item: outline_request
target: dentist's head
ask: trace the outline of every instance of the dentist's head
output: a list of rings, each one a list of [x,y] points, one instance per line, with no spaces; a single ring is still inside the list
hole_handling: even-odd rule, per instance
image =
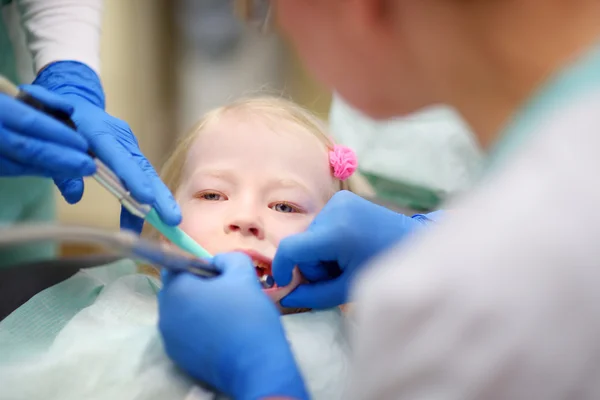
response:
[[[287,0],[275,0],[270,3],[279,27],[291,40],[307,66],[317,78],[341,94],[352,105],[374,118],[384,118],[406,114],[428,105],[443,103],[456,107],[474,129],[483,145],[487,146],[513,112],[550,73],[569,60],[574,48],[582,49],[596,40],[600,28],[597,22],[600,9],[600,2],[582,0]]]

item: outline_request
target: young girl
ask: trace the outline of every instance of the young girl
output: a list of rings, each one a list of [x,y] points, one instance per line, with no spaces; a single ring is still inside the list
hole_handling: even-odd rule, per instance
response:
[[[162,170],[163,178],[180,204],[183,215],[182,229],[213,254],[235,251],[245,252],[252,258],[259,274],[270,273],[270,264],[280,241],[287,236],[306,229],[314,217],[336,191],[354,188],[356,159],[350,149],[332,144],[321,121],[293,103],[279,98],[261,97],[241,100],[208,113],[179,144]],[[164,352],[157,327],[156,295],[161,288],[156,270],[144,268],[152,276],[136,273],[136,265],[129,261],[113,265],[82,271],[70,279],[41,293],[0,323],[0,398],[23,399],[49,398],[72,399],[169,399],[192,400],[214,399],[216,395],[177,370]],[[349,351],[346,338],[348,325],[340,309],[299,313],[295,310],[283,310],[282,323],[312,397],[316,399],[341,399]],[[303,278],[297,273],[289,287],[269,289],[268,294],[276,303],[299,284]],[[158,234],[146,226],[145,234],[159,238]]]
[[[346,147],[334,145],[327,134],[323,123],[308,112],[291,101],[273,97],[259,97],[240,100],[209,112],[178,145],[162,169],[163,180],[175,196],[182,209],[182,229],[212,254],[234,251],[244,252],[253,259],[258,275],[270,274],[271,261],[281,239],[304,230],[333,194],[338,191],[355,189],[357,160],[353,152]],[[284,288],[274,288],[267,291],[272,300],[276,303],[299,285],[301,278],[297,272],[291,284]],[[159,234],[147,224],[144,234],[156,238]],[[281,310],[286,313],[300,310]]]

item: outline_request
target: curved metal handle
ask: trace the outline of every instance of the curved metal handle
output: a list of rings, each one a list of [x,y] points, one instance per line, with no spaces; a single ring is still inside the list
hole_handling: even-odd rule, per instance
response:
[[[47,224],[25,224],[0,229],[0,247],[10,247],[37,242],[78,243],[92,243],[100,245],[109,251],[130,258],[143,260],[156,266],[175,271],[182,271],[189,272],[202,277],[215,277],[221,273],[207,260],[200,259],[186,253],[179,249],[160,242],[143,239],[130,232],[116,232],[87,227]]]

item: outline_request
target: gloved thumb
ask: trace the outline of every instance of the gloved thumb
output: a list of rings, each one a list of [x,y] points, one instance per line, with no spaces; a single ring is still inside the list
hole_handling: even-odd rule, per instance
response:
[[[328,272],[323,263],[318,262],[316,263],[310,263],[302,264],[298,268],[304,278],[309,282],[314,282],[328,280],[333,278],[336,276],[331,276]]]
[[[344,243],[341,235],[334,229],[329,229],[311,230],[285,238],[280,243],[272,264],[272,274],[278,286],[284,286],[288,285],[292,277],[292,271],[297,265],[304,274],[304,269],[312,265],[313,267],[324,262],[333,261],[338,261]]]
[[[212,261],[215,268],[221,271],[222,275],[226,275],[235,274],[244,279],[250,279],[254,281],[257,281],[255,269],[251,259],[247,254],[237,253],[225,253],[216,255]]]
[[[84,187],[84,183],[82,178],[72,178],[68,179],[54,178],[54,182],[56,186],[57,186],[63,197],[69,204],[74,204],[80,201],[83,195]]]
[[[345,303],[347,298],[347,288],[346,279],[343,275],[338,278],[333,280],[314,283],[302,284],[280,301],[281,306],[288,308],[300,308],[325,309],[335,307]]]

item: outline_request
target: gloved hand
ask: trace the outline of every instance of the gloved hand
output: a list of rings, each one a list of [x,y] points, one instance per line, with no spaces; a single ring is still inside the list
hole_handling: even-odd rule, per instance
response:
[[[56,177],[61,178],[79,177],[93,174],[96,168],[92,158],[87,155],[86,151],[88,147],[87,140],[63,124],[25,104],[6,95],[0,94],[0,177],[31,176]],[[51,108],[72,114],[73,108],[67,101],[41,87],[28,85],[20,87]]]
[[[279,314],[275,306],[262,291],[250,258],[243,254],[233,253],[215,256],[214,263],[223,272],[219,277],[210,279],[199,278],[185,273],[176,274],[168,273],[163,274],[163,288],[159,294],[159,327],[167,354],[182,368],[195,378],[237,399],[258,399],[277,396],[298,399],[307,399],[308,395],[279,321]]]
[[[297,266],[309,283],[300,285],[280,302],[283,307],[323,309],[347,303],[349,289],[356,274],[370,259],[388,248],[429,221],[427,217],[420,215],[411,218],[372,203],[348,191],[340,191],[334,195],[313,221],[305,232],[283,239],[280,243],[272,264],[273,276],[278,286],[286,286],[291,280],[293,267]]]
[[[182,219],[179,207],[168,188],[163,183],[150,163],[141,152],[137,140],[128,125],[123,121],[111,116],[104,111],[104,96],[100,80],[94,71],[85,65],[77,62],[65,61],[51,64],[40,72],[34,83],[45,87],[52,91],[61,95],[74,106],[73,120],[79,131],[88,141],[93,152],[114,171],[137,201],[154,206],[162,220],[169,225],[178,225]],[[54,180],[66,201],[72,204],[77,203],[83,195],[84,186],[82,178],[73,179],[56,179]],[[144,222],[123,208],[121,214],[121,228],[140,233]]]

